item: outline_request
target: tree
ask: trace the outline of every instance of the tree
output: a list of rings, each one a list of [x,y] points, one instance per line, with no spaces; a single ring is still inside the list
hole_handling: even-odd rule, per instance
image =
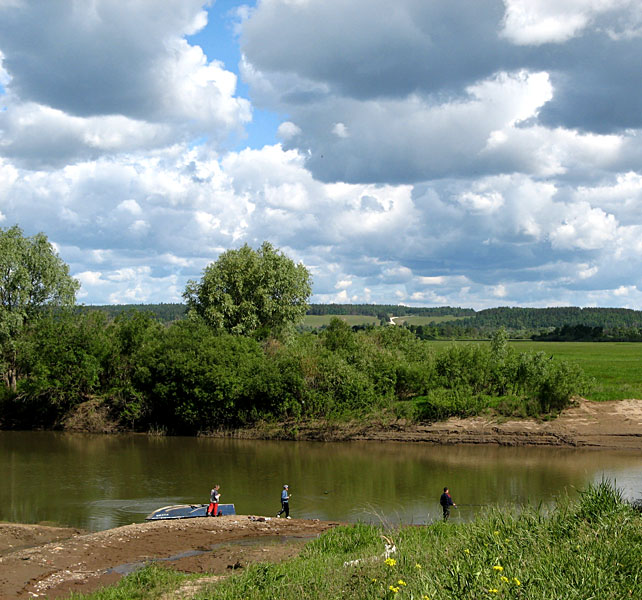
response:
[[[60,258],[43,233],[39,233],[31,237],[26,237],[17,225],[7,229],[0,229],[0,352],[1,368],[5,385],[15,392],[17,384],[17,343],[21,332],[40,315],[46,307],[69,306],[75,302],[75,294],[80,284],[70,276],[68,266]]]
[[[215,330],[223,330],[238,335],[252,334],[262,338],[271,333],[276,333],[287,325],[299,322],[305,315],[308,299],[311,293],[310,274],[302,263],[296,264],[268,242],[264,242],[258,250],[254,250],[246,244],[238,250],[229,250],[220,255],[218,260],[205,268],[201,282],[189,281],[183,296],[187,301],[189,312],[192,316],[197,315]]]

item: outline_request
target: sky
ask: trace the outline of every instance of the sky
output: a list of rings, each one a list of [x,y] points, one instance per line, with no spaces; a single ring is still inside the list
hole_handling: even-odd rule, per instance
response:
[[[81,286],[76,300],[85,304],[180,302],[188,280],[199,280],[205,268],[225,251],[268,241],[311,271],[314,302],[365,303],[482,308],[501,306],[589,306],[642,308],[642,2],[631,0],[260,0],[247,3],[237,0],[0,0],[0,228],[19,225],[26,235],[44,232]]]

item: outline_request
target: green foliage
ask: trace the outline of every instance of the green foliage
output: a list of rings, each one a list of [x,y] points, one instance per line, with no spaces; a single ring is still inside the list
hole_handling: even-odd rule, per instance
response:
[[[113,340],[113,354],[108,364],[109,370],[105,394],[110,398],[113,410],[117,417],[133,428],[147,417],[149,407],[142,390],[135,384],[149,376],[149,371],[142,359],[152,347],[156,348],[163,329],[151,312],[141,312],[133,310],[119,313],[109,327]]]
[[[224,251],[217,261],[207,266],[200,282],[189,281],[184,294],[191,315],[200,317],[208,326],[217,331],[225,331],[237,335],[253,334],[263,338],[272,333],[277,333],[290,324],[295,324],[303,319],[311,291],[309,272],[302,263],[297,264],[265,241],[256,252],[246,244],[241,249]]]
[[[431,422],[445,420],[451,417],[470,417],[478,414],[488,405],[484,398],[473,394],[471,388],[465,387],[458,387],[450,389],[437,389],[431,391],[425,396],[416,400],[415,418],[420,421],[427,421]]]
[[[106,313],[110,320],[116,319],[124,314],[130,314],[134,312],[141,312],[152,316],[154,319],[167,324],[187,317],[187,305],[180,303],[158,303],[156,304],[137,304],[77,306],[76,309],[79,312],[101,311]]]
[[[164,326],[150,314],[131,310],[110,322],[102,310],[77,314],[57,312],[35,323],[21,339],[21,371],[25,373],[14,398],[3,395],[3,426],[53,426],[79,403],[91,398],[106,402],[112,416],[133,429],[160,429],[173,433],[194,433],[225,427],[241,427],[261,420],[365,418],[385,413],[409,420],[430,421],[475,415],[488,409],[511,416],[533,416],[557,412],[568,404],[572,396],[586,390],[585,378],[577,366],[553,359],[543,353],[517,352],[500,331],[491,344],[453,344],[436,350],[432,343],[420,340],[407,329],[388,326],[355,331],[337,318],[322,334],[300,334],[283,341],[272,338],[261,343],[254,338],[215,332],[201,320],[182,320]]]
[[[42,319],[37,327],[32,328],[28,337],[23,344],[24,350],[21,363],[21,370],[29,374],[19,382],[18,391],[28,396],[47,396],[52,403],[64,409],[84,400],[101,389],[101,382],[104,370],[113,352],[113,347],[106,324],[106,317],[99,313],[91,313],[77,319],[69,312],[60,312]]]
[[[609,517],[622,509],[624,502],[623,496],[621,491],[612,485],[610,481],[604,479],[597,484],[590,484],[587,489],[583,490],[580,494],[580,501],[576,511],[577,517],[582,520],[590,523],[594,523],[605,517]]]
[[[35,322],[31,323],[25,328],[16,344],[17,352],[17,371],[22,374],[17,384],[14,402],[5,401],[5,425],[13,422],[13,426],[49,426],[56,423],[78,404],[101,392],[105,382],[106,373],[113,356],[113,345],[105,316],[100,313],[87,314],[80,317],[69,311],[57,311],[44,314]]]
[[[195,578],[154,564],[150,564],[125,577],[115,586],[105,587],[89,595],[73,593],[69,596],[69,600],[80,600],[84,598],[90,598],[94,600],[150,600],[159,598],[172,592],[184,581]]]
[[[79,283],[69,276],[68,266],[61,260],[43,232],[31,237],[25,237],[18,225],[7,229],[0,229],[0,366],[5,384],[15,392],[19,373],[17,369],[17,347],[18,339],[23,330],[40,315],[45,307],[68,306],[73,304]]]
[[[516,350],[530,354],[544,352],[547,358],[553,361],[563,361],[578,365],[586,375],[588,386],[578,393],[592,400],[599,401],[619,400],[630,398],[642,398],[642,371],[639,367],[642,356],[642,345],[635,343],[621,343],[605,342],[601,343],[525,342],[511,342],[511,344]]]
[[[410,315],[424,317],[459,317],[472,316],[476,313],[473,309],[469,309],[454,307],[417,307],[397,305],[363,304],[311,304],[308,309],[307,314],[312,315],[365,315],[377,317],[377,318],[389,316],[402,317]]]
[[[311,542],[307,544],[302,554],[302,558],[312,558],[316,556],[332,555],[343,556],[358,556],[362,553],[375,549],[381,545],[382,538],[378,529],[362,523],[358,523],[353,525],[338,527],[330,530]]]
[[[228,425],[240,425],[246,421],[254,407],[254,373],[261,370],[264,355],[258,343],[253,339],[225,334],[217,335],[208,327],[201,322],[181,321],[161,331],[160,336],[138,353],[140,365],[134,376],[134,384],[147,400],[149,419],[154,424],[169,426],[172,431],[190,433]]]
[[[338,352],[342,354],[353,354],[356,348],[356,342],[351,327],[345,321],[333,316],[328,326],[321,335],[324,347],[333,352]]]
[[[584,393],[590,389],[590,381],[578,365],[560,361],[553,361],[551,356],[542,353],[518,352],[508,344],[506,332],[502,328],[494,334],[490,344],[452,344],[437,354],[434,364],[439,384],[417,402],[417,419],[439,420],[454,416],[464,417],[478,414],[486,408],[498,409],[501,414],[532,416],[558,412],[568,406],[573,396]]]

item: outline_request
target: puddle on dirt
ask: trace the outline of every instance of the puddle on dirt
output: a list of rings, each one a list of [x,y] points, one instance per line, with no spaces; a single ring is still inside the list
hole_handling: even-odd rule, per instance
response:
[[[163,562],[169,562],[210,553],[218,549],[226,547],[247,547],[272,544],[277,543],[285,544],[297,540],[310,540],[319,537],[316,534],[312,535],[286,536],[275,535],[227,541],[213,544],[209,546],[207,550],[193,550],[187,551],[167,557],[161,558],[156,558],[119,565],[106,570],[106,574],[116,573],[124,576],[128,575],[145,566],[152,563]]]

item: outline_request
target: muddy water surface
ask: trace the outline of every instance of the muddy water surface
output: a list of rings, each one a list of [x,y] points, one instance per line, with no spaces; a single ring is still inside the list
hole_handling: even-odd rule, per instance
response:
[[[0,432],[0,520],[24,523],[49,522],[96,531],[141,521],[154,509],[170,504],[207,502],[211,485],[220,482],[223,502],[234,503],[238,513],[274,516],[278,509],[282,484],[290,484],[292,516],[350,521],[384,521],[424,524],[440,517],[438,497],[446,484],[460,508],[452,514],[454,519],[470,519],[485,506],[496,503],[551,504],[560,493],[574,495],[588,484],[604,477],[615,481],[628,499],[642,498],[642,459],[639,452],[545,448],[483,446],[438,446],[421,443],[350,442],[346,443],[288,442],[126,435],[67,434],[51,432]]]

